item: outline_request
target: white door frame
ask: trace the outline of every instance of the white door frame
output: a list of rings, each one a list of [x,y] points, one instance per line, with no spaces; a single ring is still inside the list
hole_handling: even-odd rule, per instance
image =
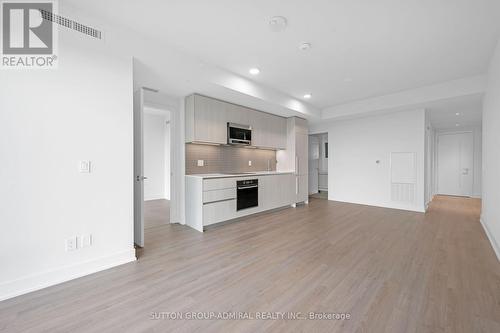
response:
[[[439,138],[446,135],[465,134],[472,134],[472,144],[473,150],[472,155],[473,162],[471,166],[472,172],[471,171],[472,183],[472,187],[470,197],[474,196],[474,174],[476,171],[474,167],[475,144],[474,131],[470,130],[459,130],[457,131],[448,131],[436,132],[436,141],[435,145],[436,161],[436,166],[434,172],[435,172],[436,190],[436,194],[440,194],[439,187]]]
[[[144,176],[143,172],[144,168],[144,151],[143,147],[144,143],[143,128],[144,91],[141,87],[138,91],[134,92],[133,101],[133,126],[134,138],[133,143],[134,149],[133,168],[134,172],[133,176],[134,200],[134,242],[136,246],[143,247],[144,245]]]
[[[309,165],[308,169],[309,173],[308,178],[309,176],[309,195],[317,194],[319,191],[319,164],[321,152],[319,139],[318,135],[314,134],[309,134],[308,138],[309,138],[308,142],[309,146],[309,152],[308,161]],[[312,153],[312,148],[311,150],[312,145],[318,145],[318,159],[311,159]],[[314,139],[317,142],[313,142]],[[316,163],[312,162],[316,161]]]
[[[185,200],[184,196],[185,192],[185,160],[184,127],[184,104],[183,99],[172,97],[162,93],[139,88],[136,93],[142,92],[142,107],[146,106],[170,111],[170,134],[171,138],[170,143],[170,170],[171,168],[170,197],[171,208],[170,211],[170,223],[176,223],[185,224]],[[137,227],[137,234],[139,237],[141,228],[143,233],[143,210],[141,211],[137,201],[141,199],[134,194],[134,232]],[[139,145],[134,153],[134,165],[139,162],[135,159],[142,159],[143,164],[143,146]],[[135,242],[138,246],[143,246],[143,239],[141,243],[140,236]],[[134,183],[136,180],[136,175],[134,170]],[[136,205],[140,211],[136,212]],[[141,214],[142,216],[142,228],[141,225]]]

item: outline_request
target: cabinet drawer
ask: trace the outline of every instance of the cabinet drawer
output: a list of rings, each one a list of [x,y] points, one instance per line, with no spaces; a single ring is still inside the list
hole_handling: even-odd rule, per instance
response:
[[[236,188],[236,179],[234,178],[220,178],[218,179],[205,179],[203,182],[203,191],[221,190],[224,189]]]
[[[212,203],[204,204],[203,207],[203,225],[205,226],[224,221],[232,219],[236,217],[236,199],[232,200],[226,201],[221,201]]]
[[[223,200],[234,199],[236,198],[236,188],[230,188],[228,189],[217,190],[205,191],[203,193],[203,203],[207,203],[219,201]]]

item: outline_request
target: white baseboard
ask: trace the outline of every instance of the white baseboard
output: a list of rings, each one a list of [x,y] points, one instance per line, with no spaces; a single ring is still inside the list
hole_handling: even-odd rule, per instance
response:
[[[136,260],[134,247],[132,249],[111,255],[73,265],[62,267],[57,269],[34,274],[0,284],[0,301],[15,297],[24,294],[58,284],[74,279]]]
[[[333,198],[329,197],[329,200],[347,203],[377,207],[393,209],[409,211],[424,213],[426,212],[424,204],[422,207],[414,206],[401,205],[395,204],[390,204],[374,202],[363,202],[349,201],[341,199]]]
[[[494,251],[496,255],[498,260],[500,261],[500,247],[499,245],[493,236],[488,227],[487,224],[484,219],[482,215],[480,218],[480,222]]]

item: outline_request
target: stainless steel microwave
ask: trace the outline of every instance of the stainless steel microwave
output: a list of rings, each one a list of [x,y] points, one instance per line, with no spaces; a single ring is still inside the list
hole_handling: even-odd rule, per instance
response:
[[[252,130],[251,126],[232,123],[227,123],[227,132],[228,144],[239,145],[251,145],[252,139]]]

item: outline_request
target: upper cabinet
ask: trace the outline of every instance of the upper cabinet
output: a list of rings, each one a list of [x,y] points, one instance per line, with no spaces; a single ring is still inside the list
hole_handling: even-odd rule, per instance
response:
[[[226,103],[200,95],[191,95],[186,98],[186,106],[185,110],[186,116],[186,142],[198,142],[224,144],[227,143],[227,107]]]
[[[221,144],[227,144],[227,123],[234,123],[242,125],[248,125],[252,127],[252,146],[270,149],[286,149],[287,132],[286,128],[287,124],[286,118],[262,112],[200,95],[195,94],[187,97],[185,110],[186,116],[186,142],[197,142]]]
[[[287,136],[286,127],[286,119],[282,117],[271,115],[266,113],[258,112],[253,119],[254,121],[252,135],[253,135],[252,142],[255,146],[263,148],[282,149],[286,149],[286,140]]]

